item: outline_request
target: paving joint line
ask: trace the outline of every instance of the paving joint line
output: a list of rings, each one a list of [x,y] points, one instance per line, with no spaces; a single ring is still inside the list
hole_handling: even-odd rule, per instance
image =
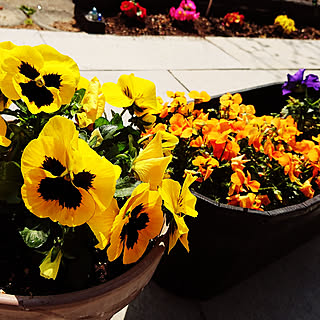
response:
[[[187,90],[187,92],[190,92],[190,90],[186,87],[184,83],[182,83],[180,79],[175,76],[171,71],[172,70],[167,70],[167,71],[179,84]]]

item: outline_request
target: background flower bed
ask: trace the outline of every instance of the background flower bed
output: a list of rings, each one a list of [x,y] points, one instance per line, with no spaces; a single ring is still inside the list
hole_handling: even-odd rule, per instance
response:
[[[167,14],[156,14],[147,16],[144,23],[133,25],[128,22],[127,19],[120,14],[106,18],[106,34],[129,35],[183,35],[206,36],[226,36],[255,37],[291,38],[292,39],[320,39],[320,30],[313,27],[307,27],[301,28],[297,27],[298,30],[288,35],[283,32],[281,27],[272,24],[268,25],[261,25],[254,23],[245,22],[241,28],[229,28],[222,24],[223,22],[223,17],[218,18],[212,17],[206,18],[202,16],[192,24],[178,24]]]
[[[96,5],[99,12],[102,12],[106,20],[106,28],[105,32],[108,34],[127,35],[177,35],[210,36],[234,36],[257,37],[266,37],[300,39],[320,39],[318,7],[312,6],[312,0],[289,1],[281,0],[264,0],[257,3],[250,0],[240,1],[242,2],[232,0],[227,3],[219,0],[213,1],[210,11],[207,10],[209,1],[194,1],[200,14],[200,18],[193,23],[189,23],[179,24],[170,17],[169,13],[170,7],[177,7],[181,1],[167,1],[157,2],[145,0],[138,2],[147,9],[147,16],[143,22],[134,23],[120,13],[120,2],[112,0],[107,6],[104,2],[97,0],[89,3],[82,0],[75,0],[75,13],[76,21],[79,15],[86,13],[90,10],[92,5]],[[283,33],[282,29],[273,25],[274,19],[280,14],[286,14],[296,22],[297,30],[289,35]],[[226,14],[234,11],[238,11],[245,16],[245,22],[241,28],[230,28],[223,25],[223,18]]]

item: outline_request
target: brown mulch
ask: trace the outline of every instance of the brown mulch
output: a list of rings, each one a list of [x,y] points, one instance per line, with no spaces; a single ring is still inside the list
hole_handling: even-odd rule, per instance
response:
[[[181,22],[175,21],[168,15],[162,14],[158,14],[147,16],[144,22],[133,21],[119,14],[116,16],[106,18],[106,34],[127,35],[158,35],[199,36],[222,36],[253,37],[268,38],[266,37],[279,38],[304,39],[320,39],[320,31],[312,27],[303,28],[289,34],[285,34],[280,26],[270,25],[266,25],[262,26],[255,23],[246,22],[241,26],[237,25],[234,27],[226,27],[223,23],[223,18],[209,18],[201,17],[197,20],[193,22]]]
[[[237,25],[233,27],[226,27],[223,22],[223,18],[208,17],[210,18],[201,17],[197,20],[193,22],[184,22],[174,21],[169,15],[161,14],[148,15],[144,22],[129,19],[120,14],[105,19],[106,27],[105,33],[124,36],[156,35],[185,36],[198,36],[202,37],[207,36],[242,37],[275,38],[300,39],[320,39],[320,30],[312,27],[299,28],[297,25],[297,31],[290,34],[285,34],[280,26],[272,25],[261,25],[251,22],[245,22],[242,26]],[[59,30],[71,32],[78,32],[83,31],[74,18],[68,22],[56,22],[51,26]],[[41,30],[41,27],[34,23],[31,25],[23,25],[15,26],[12,28],[24,28]]]

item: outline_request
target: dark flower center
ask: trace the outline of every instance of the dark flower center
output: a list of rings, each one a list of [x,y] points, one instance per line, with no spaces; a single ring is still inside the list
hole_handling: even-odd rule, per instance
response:
[[[127,237],[126,245],[127,249],[132,249],[137,242],[138,238],[138,231],[141,230],[145,229],[149,221],[149,217],[148,217],[147,213],[143,212],[143,205],[141,204],[132,209],[131,216],[128,223],[123,226],[120,236],[122,242],[125,238],[126,235]],[[140,214],[138,218],[138,216],[139,212]]]
[[[40,181],[38,191],[41,197],[46,201],[55,201],[55,200],[59,201],[59,205],[64,208],[71,209],[71,208],[75,209],[80,206],[82,198],[80,191],[70,182],[61,177],[53,178],[46,177]]]
[[[22,94],[28,98],[30,102],[34,102],[37,107],[40,108],[43,106],[50,105],[55,100],[51,91],[46,88],[49,87],[53,87],[60,90],[62,80],[61,75],[52,73],[43,76],[43,80],[41,79],[36,80],[41,74],[32,66],[27,62],[22,61],[18,68],[20,73],[32,81],[25,83],[20,83],[21,91],[22,89]]]
[[[28,78],[32,80],[34,80],[41,74],[38,71],[27,62],[22,61],[19,67],[18,68],[20,73]]]
[[[92,183],[96,175],[90,173],[85,171],[75,174],[72,182],[70,176],[60,177],[60,175],[64,173],[66,169],[59,160],[51,157],[45,156],[45,159],[42,164],[41,168],[49,172],[57,178],[47,177],[41,180],[37,191],[41,194],[40,195],[44,200],[49,201],[58,200],[60,205],[69,209],[71,208],[75,209],[80,206],[82,198],[81,192],[77,188],[82,188],[87,191],[92,187]]]
[[[74,177],[73,182],[75,186],[85,189],[87,192],[91,187],[92,189],[92,183],[96,175],[92,174],[89,172],[84,171],[74,175]]]
[[[31,81],[27,83],[20,83],[20,86],[22,90],[22,94],[28,98],[30,102],[34,102],[37,107],[40,108],[43,106],[50,105],[54,100],[53,94],[44,86],[39,86],[36,81]]]
[[[44,75],[43,78],[45,82],[45,86],[48,87],[54,87],[58,89],[61,87],[61,81],[62,83],[61,75],[55,74],[46,74],[48,75]]]
[[[59,177],[66,169],[61,163],[60,161],[56,159],[51,157],[45,156],[45,160],[43,161],[42,166],[41,168],[45,170],[50,172],[53,175]]]

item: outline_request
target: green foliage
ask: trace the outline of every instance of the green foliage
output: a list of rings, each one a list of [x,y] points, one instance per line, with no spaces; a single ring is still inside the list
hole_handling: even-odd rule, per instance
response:
[[[142,182],[136,180],[129,176],[124,176],[126,177],[121,178],[117,181],[115,195],[116,198],[123,198],[128,197],[132,194],[133,190]]]
[[[25,226],[23,230],[19,232],[22,237],[22,238],[29,248],[38,248],[42,246],[47,240],[49,235],[49,232],[46,232],[42,230],[32,229],[30,229],[26,227]]]

